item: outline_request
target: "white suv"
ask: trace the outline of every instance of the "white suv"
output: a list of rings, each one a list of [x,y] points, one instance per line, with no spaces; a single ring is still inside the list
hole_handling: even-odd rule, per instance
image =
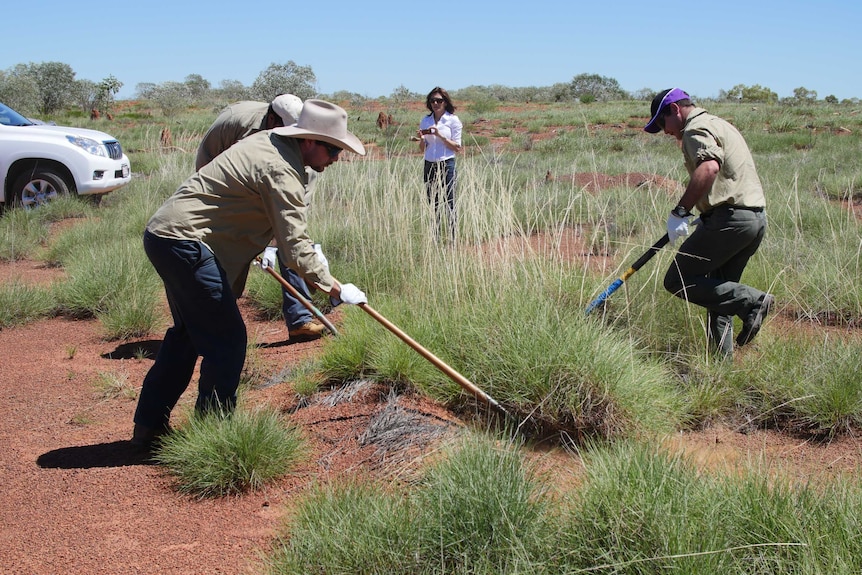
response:
[[[0,202],[30,208],[43,204],[60,195],[74,193],[80,196],[89,196],[97,200],[104,194],[128,184],[131,180],[130,163],[117,139],[105,133],[94,130],[34,123],[5,105],[0,104],[0,174],[3,184],[0,194]]]

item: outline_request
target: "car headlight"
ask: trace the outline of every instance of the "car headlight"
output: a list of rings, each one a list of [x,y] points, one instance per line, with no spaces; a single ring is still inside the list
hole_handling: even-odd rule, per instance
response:
[[[92,139],[79,136],[66,135],[66,139],[72,144],[81,148],[91,154],[102,157],[108,157],[105,147],[102,143]]]

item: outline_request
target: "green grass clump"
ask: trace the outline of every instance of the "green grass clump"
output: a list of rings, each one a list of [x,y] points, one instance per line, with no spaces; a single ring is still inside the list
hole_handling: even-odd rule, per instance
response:
[[[841,433],[851,433],[862,424],[862,382],[858,375],[858,359],[862,350],[862,339],[850,336],[819,336],[803,334],[785,334],[781,337],[765,337],[760,343],[757,353],[746,356],[739,369],[731,372],[728,382],[729,386],[740,391],[738,406],[750,419],[766,427],[776,427],[792,431],[832,436]]]
[[[38,257],[41,249],[48,242],[52,223],[75,218],[84,218],[94,213],[94,208],[84,199],[71,196],[63,196],[43,206],[30,210],[15,208],[6,208],[0,217],[0,261],[13,261]]]
[[[537,543],[548,534],[546,499],[537,480],[524,464],[514,445],[498,444],[486,438],[474,436],[445,450],[410,493],[403,493],[395,486],[389,488],[371,483],[350,483],[316,488],[301,501],[269,563],[272,574],[312,573],[348,573],[435,574],[452,573],[495,574],[533,571]]]
[[[0,284],[0,329],[4,329],[25,324],[34,320],[52,315],[55,306],[55,302],[50,289],[29,286],[19,281],[13,281],[9,283]]]
[[[262,409],[255,411],[238,410],[230,415],[215,413],[192,416],[184,426],[163,437],[154,458],[160,464],[165,466],[170,474],[175,477],[178,491],[202,498],[227,496],[257,489],[272,480],[284,475],[304,457],[304,441],[296,428],[287,426],[276,410]]]
[[[0,218],[0,261],[16,261],[33,256],[48,236],[48,227],[40,218],[37,210],[7,209]]]
[[[67,280],[56,287],[58,301],[61,313],[73,317],[83,318],[96,317],[101,321],[108,339],[124,339],[151,333],[161,324],[162,314],[158,305],[162,292],[161,283],[139,244],[118,239],[79,247],[66,264]]]
[[[253,266],[249,273],[246,288],[246,293],[249,301],[261,318],[271,321],[276,321],[282,318],[282,292],[279,284],[275,278],[269,276],[268,272],[262,272],[257,266]]]
[[[337,573],[358,575],[388,573],[394,575],[420,572],[416,560],[410,555],[415,543],[410,542],[415,529],[405,500],[396,493],[391,493],[371,482],[357,481],[342,484],[317,486],[302,499],[272,554],[267,558],[268,572],[273,575],[320,573]]]
[[[70,219],[92,217],[98,213],[98,211],[93,204],[99,196],[62,196],[35,210],[39,220],[48,223],[57,222]]]
[[[840,478],[827,484],[794,484],[772,470],[750,465],[745,474],[705,474],[681,457],[644,444],[625,443],[609,449],[598,449],[585,454],[586,480],[579,491],[571,495],[561,517],[556,570],[559,574],[592,571],[642,575],[672,572],[686,574],[743,573],[802,574],[859,572],[862,561],[858,555],[861,541],[850,534],[858,532],[857,514],[862,500],[860,489]]]
[[[525,465],[516,444],[497,443],[473,436],[445,453],[440,461],[429,469],[415,496],[418,553],[424,560],[420,564],[436,566],[432,572],[449,573],[501,573],[514,569],[527,571],[548,527],[546,522],[549,502],[544,497],[541,484]]]
[[[261,318],[272,321],[283,321],[283,312],[282,308],[283,300],[281,283],[267,272],[263,271],[256,265],[252,265],[247,281],[245,295]],[[332,308],[327,294],[315,289],[311,293],[310,303],[323,313],[328,313]]]
[[[547,292],[539,283],[531,290],[519,290],[530,279],[517,275],[513,278],[483,279],[500,291],[496,294],[484,293],[485,283],[473,287],[465,277],[459,287],[473,294],[454,299],[444,280],[436,282],[438,290],[412,302],[385,297],[374,303],[376,309],[397,326],[410,325],[410,336],[503,405],[528,416],[530,425],[562,429],[571,434],[612,438],[639,431],[668,432],[681,415],[681,402],[668,370],[610,329],[585,319],[581,308],[558,303],[566,296],[549,286]],[[407,383],[427,395],[456,407],[475,400],[445,375],[399,339],[356,310],[347,309],[341,334],[325,347],[321,364],[332,379],[370,377],[386,381]],[[426,283],[418,279],[415,293],[420,293]],[[484,305],[472,305],[477,298]]]

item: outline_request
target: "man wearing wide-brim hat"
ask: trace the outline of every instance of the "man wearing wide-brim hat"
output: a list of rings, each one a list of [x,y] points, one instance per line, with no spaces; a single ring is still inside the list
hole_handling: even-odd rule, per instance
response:
[[[739,346],[748,344],[758,333],[774,301],[774,296],[739,281],[748,262],[758,249],[766,233],[765,195],[750,151],[742,135],[732,124],[694,105],[687,93],[677,87],[657,93],[651,104],[651,117],[644,130],[650,133],[663,132],[674,137],[680,142],[689,178],[685,191],[668,215],[667,226],[670,245],[687,235],[664,278],[664,288],[678,297],[707,309],[708,315],[708,337],[712,348],[723,358],[733,357],[733,316],[739,317],[742,323],[736,342]],[[689,223],[694,209],[700,214],[695,231],[689,236]]]
[[[246,328],[235,301],[244,288],[251,262],[275,239],[281,259],[307,282],[336,300],[351,304],[367,303],[365,294],[352,284],[339,284],[315,251],[307,232],[305,194],[307,182],[306,166],[319,173],[338,160],[343,149],[364,156],[366,148],[347,128],[347,114],[340,106],[320,100],[306,100],[296,124],[254,134],[234,144],[186,180],[149,220],[143,238],[145,251],[164,283],[174,323],[167,331],[155,362],[144,380],[134,418],[133,443],[146,447],[169,429],[170,413],[190,382],[198,356],[202,357],[196,410],[233,409],[246,351]]]

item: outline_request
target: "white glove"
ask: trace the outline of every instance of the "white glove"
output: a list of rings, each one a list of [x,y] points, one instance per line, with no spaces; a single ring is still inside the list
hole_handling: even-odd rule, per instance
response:
[[[328,260],[324,255],[320,244],[313,244],[313,248],[318,257],[323,264],[327,271],[329,270]]]
[[[341,284],[340,298],[330,298],[334,300],[334,305],[337,305],[342,302],[349,304],[356,305],[367,303],[366,295],[358,288],[353,284]]]
[[[671,247],[675,244],[676,240],[689,234],[688,224],[689,218],[687,217],[681,217],[671,214],[667,221],[667,229],[669,240]]]
[[[275,269],[277,261],[277,247],[266,247],[261,257],[261,261],[260,266],[263,271],[269,268]]]

